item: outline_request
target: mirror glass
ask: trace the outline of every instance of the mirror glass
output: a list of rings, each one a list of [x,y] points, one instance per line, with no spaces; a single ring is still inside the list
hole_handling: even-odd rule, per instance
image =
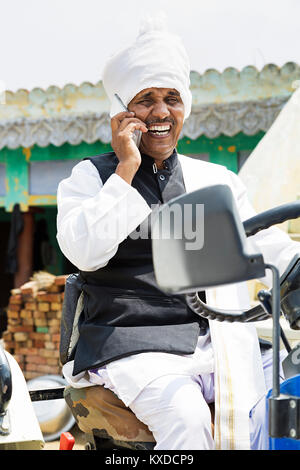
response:
[[[231,189],[226,185],[214,185],[191,192],[173,199],[161,207],[152,225],[152,248],[154,268],[156,279],[160,288],[166,292],[173,293],[187,293],[224,284],[239,282],[265,276],[265,271],[263,257],[251,244],[247,238],[237,210]]]

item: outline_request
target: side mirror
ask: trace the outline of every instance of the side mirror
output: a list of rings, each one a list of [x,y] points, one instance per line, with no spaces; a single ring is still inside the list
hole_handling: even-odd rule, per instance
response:
[[[164,291],[170,293],[189,293],[220,285],[233,283],[262,277],[266,274],[263,256],[254,249],[247,238],[237,210],[231,189],[226,185],[214,185],[174,198],[160,208],[152,226],[152,250],[155,276],[159,287]]]

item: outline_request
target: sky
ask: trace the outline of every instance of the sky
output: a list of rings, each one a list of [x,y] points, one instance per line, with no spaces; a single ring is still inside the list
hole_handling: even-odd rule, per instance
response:
[[[247,65],[255,65],[260,71],[266,63],[274,63],[280,67],[290,60],[300,64],[300,0],[126,0],[0,0],[0,14],[2,19],[0,30],[0,87],[13,91],[23,88],[30,90],[36,87],[45,89],[52,85],[62,87],[69,83],[79,85],[84,82],[95,83],[101,79],[102,69],[108,57],[125,45],[133,41],[138,32],[140,20],[144,15],[154,13],[158,10],[166,13],[169,29],[181,36],[190,58],[191,69],[202,73],[211,67],[221,72],[227,67],[231,66],[240,70]]]

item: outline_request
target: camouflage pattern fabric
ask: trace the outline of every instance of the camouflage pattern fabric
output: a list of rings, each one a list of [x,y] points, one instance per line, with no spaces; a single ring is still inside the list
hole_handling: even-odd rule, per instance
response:
[[[78,388],[66,387],[64,394],[65,399],[81,431],[88,434],[98,434],[105,438],[111,438],[115,441],[125,443],[136,442],[155,443],[153,436],[145,424],[139,421],[131,410],[111,391],[102,386],[90,386],[92,387]]]

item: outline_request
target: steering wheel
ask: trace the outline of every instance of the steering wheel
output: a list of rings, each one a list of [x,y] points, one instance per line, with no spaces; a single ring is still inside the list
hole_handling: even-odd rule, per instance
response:
[[[185,295],[187,304],[193,312],[205,318],[213,320],[233,322],[242,322],[261,321],[270,318],[271,314],[260,304],[248,310],[238,311],[229,311],[210,307],[200,299],[197,292],[191,293]],[[295,201],[290,203],[284,204],[261,213],[243,222],[244,229],[247,237],[252,236],[262,230],[291,219],[295,219],[300,217],[300,201]],[[284,292],[285,297],[291,290],[299,289],[299,293],[297,297],[299,301],[299,311],[296,315],[293,311],[293,319],[288,318],[292,329],[300,329],[299,319],[300,315],[300,252],[292,261],[280,280],[280,285],[285,287]],[[266,294],[260,298],[267,303],[270,301],[272,291],[267,292],[263,291]],[[293,306],[287,305],[281,299],[281,306],[286,316],[285,309],[293,310]],[[288,281],[292,278],[292,282]]]

